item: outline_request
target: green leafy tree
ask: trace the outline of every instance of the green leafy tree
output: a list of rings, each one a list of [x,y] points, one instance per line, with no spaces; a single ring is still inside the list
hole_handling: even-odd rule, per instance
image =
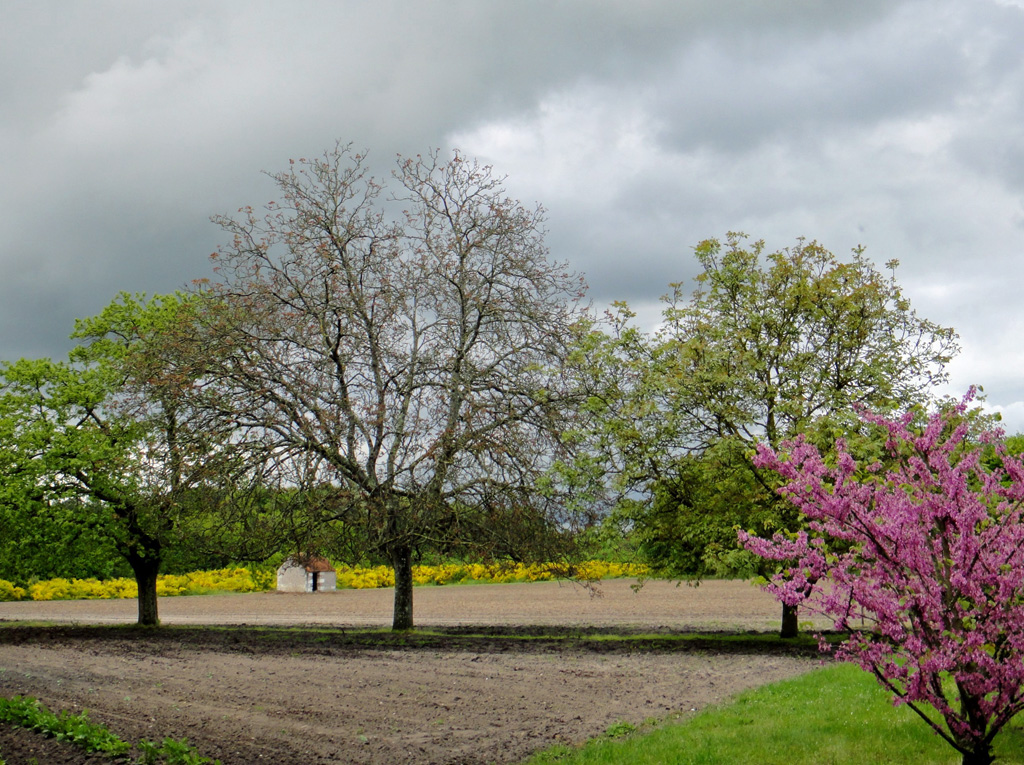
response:
[[[23,521],[46,514],[45,522],[102,536],[128,563],[138,584],[139,624],[158,625],[156,578],[169,549],[179,542],[192,520],[211,510],[226,495],[225,487],[237,477],[238,451],[226,431],[218,431],[210,421],[198,421],[184,404],[184,391],[196,383],[192,380],[160,378],[161,360],[171,351],[163,343],[163,331],[188,311],[187,301],[176,295],[147,298],[122,294],[96,317],[78,321],[72,337],[79,341],[66,362],[24,359],[1,366],[0,408],[3,436],[0,466],[5,481],[7,503],[29,514]]]
[[[216,219],[233,239],[215,255],[217,276],[202,288],[207,309],[205,335],[197,340],[203,375],[232,403],[224,412],[234,428],[266,443],[266,452],[295,487],[318,487],[321,520],[358,532],[365,556],[384,556],[395,570],[394,628],[413,628],[411,563],[417,551],[458,549],[501,550],[517,543],[562,537],[573,523],[552,495],[555,483],[543,480],[559,451],[573,404],[558,370],[575,332],[583,281],[548,259],[543,242],[543,212],[508,198],[492,171],[457,154],[400,159],[388,185],[368,174],[361,157],[342,146],[273,176],[281,196],[262,213],[246,208],[235,218]],[[513,526],[534,532],[511,533]]]
[[[858,405],[886,412],[928,400],[935,385],[945,380],[945,366],[957,350],[955,331],[918,317],[895,280],[896,261],[889,262],[890,276],[878,271],[859,248],[844,262],[817,243],[799,239],[794,247],[767,254],[762,241],[748,245],[745,236],[731,233],[723,243],[713,239],[698,244],[695,254],[702,270],[690,295],[677,283],[664,299],[663,323],[651,335],[634,328],[628,308],[620,305],[611,319],[611,330],[589,338],[595,360],[585,363],[591,372],[593,424],[587,440],[613,467],[621,489],[638,490],[655,499],[652,503],[632,503],[628,521],[649,544],[655,563],[699,574],[734,545],[733,525],[754,526],[760,531],[796,530],[802,522],[794,508],[773,495],[773,480],[751,462],[754,444],[765,443],[773,448],[800,433],[824,444],[855,427]],[[783,635],[796,634],[796,608],[784,608]],[[672,536],[684,550],[673,549]]]
[[[23,586],[35,581],[57,577],[72,578],[107,578],[128,576],[132,573],[117,552],[112,541],[104,531],[91,525],[72,522],[76,517],[80,519],[89,512],[67,504],[53,508],[23,494],[0,502],[0,579],[16,582]],[[68,499],[65,503],[78,503],[78,499]]]
[[[764,572],[759,559],[736,547],[734,527],[773,523],[777,517],[773,502],[763,493],[747,465],[742,445],[730,439],[722,439],[700,453],[683,454],[673,461],[672,472],[654,483],[650,503],[628,505],[618,515],[634,522],[633,535],[641,555],[663,575],[696,579],[718,575],[749,577]]]

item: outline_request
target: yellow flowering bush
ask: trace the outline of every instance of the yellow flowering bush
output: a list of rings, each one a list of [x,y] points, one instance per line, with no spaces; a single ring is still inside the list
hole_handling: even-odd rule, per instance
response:
[[[274,575],[270,572],[259,572],[255,574],[244,568],[227,568],[219,570],[195,572],[182,575],[160,575],[157,581],[157,596],[162,597],[219,592],[250,592],[271,589],[274,584]],[[30,585],[28,595],[34,600],[97,599],[134,598],[138,595],[136,581],[126,578],[113,579],[102,581],[94,579],[71,579],[55,578]],[[0,600],[3,600],[4,589],[0,581]],[[24,589],[12,588],[16,591],[21,591],[24,598]]]
[[[386,566],[366,567],[360,567],[338,566],[337,571],[337,588],[366,589],[394,586],[394,575],[392,570]]]
[[[648,568],[640,565],[590,561],[576,565],[504,563],[484,564],[445,564],[434,566],[413,566],[413,579],[415,585],[442,585],[461,582],[484,582],[489,583],[530,582],[569,578],[589,580],[648,575]],[[157,581],[157,596],[162,597],[203,594],[214,592],[255,592],[271,590],[276,586],[276,573],[270,570],[253,570],[237,567],[177,575],[160,575]],[[137,587],[134,580],[125,578],[107,580],[55,578],[30,585],[28,591],[0,579],[0,601],[30,598],[37,601],[75,599],[137,598]],[[368,589],[394,586],[394,572],[386,566],[364,567],[338,566],[337,571],[337,588],[342,589]]]
[[[648,574],[648,568],[643,565],[611,563],[603,561],[589,561],[578,565],[505,563],[485,564],[445,564],[434,566],[413,566],[413,580],[415,585],[439,585],[471,581],[493,583],[530,582],[569,578],[596,580],[621,577],[644,576]],[[342,566],[337,568],[337,585],[339,589],[348,588],[355,589],[389,587],[394,585],[393,571],[386,567],[354,567]]]
[[[34,600],[41,601],[75,599],[133,598],[137,596],[137,590],[135,582],[129,579],[117,579],[101,581],[94,578],[84,579],[74,579],[56,578],[29,585],[29,596]]]
[[[25,589],[17,586],[10,582],[5,580],[0,580],[0,601],[16,601],[25,598],[27,593]]]
[[[255,585],[256,591],[267,591],[275,589],[276,585],[276,571],[268,569],[259,569],[255,570],[250,570],[250,574]]]
[[[201,594],[211,592],[252,592],[268,589],[266,575],[255,576],[247,569],[239,567],[207,571],[193,572],[181,575],[163,575],[158,578],[157,590],[159,595]],[[268,584],[273,587],[273,580]]]
[[[185,593],[188,583],[188,575],[163,575],[158,576],[156,588],[158,597],[169,597],[181,595]]]

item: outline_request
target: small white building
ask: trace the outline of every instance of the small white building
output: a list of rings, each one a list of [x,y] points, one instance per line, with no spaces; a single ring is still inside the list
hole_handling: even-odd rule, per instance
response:
[[[326,559],[318,556],[314,556],[306,558],[292,557],[285,560],[277,572],[277,592],[308,592],[335,591],[337,584],[337,575],[335,570]]]

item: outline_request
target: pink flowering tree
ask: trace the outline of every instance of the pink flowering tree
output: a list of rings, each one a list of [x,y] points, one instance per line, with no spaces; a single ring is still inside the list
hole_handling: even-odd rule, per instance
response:
[[[970,436],[966,412],[973,390],[952,410],[931,415],[923,427],[915,427],[911,413],[893,421],[869,413],[862,418],[885,434],[885,457],[866,464],[857,460],[843,439],[827,457],[801,438],[786,445],[787,454],[762,447],[756,458],[759,465],[777,473],[785,483],[779,490],[807,517],[806,531],[765,539],[741,532],[740,543],[763,558],[783,562],[782,571],[766,586],[783,602],[830,616],[839,630],[850,631],[836,654],[872,672],[898,703],[908,705],[961,754],[964,765],[992,763],[992,739],[1024,705],[1024,467],[1020,458],[1008,455],[997,430],[980,438]],[[985,449],[995,449],[996,458],[981,462]]]

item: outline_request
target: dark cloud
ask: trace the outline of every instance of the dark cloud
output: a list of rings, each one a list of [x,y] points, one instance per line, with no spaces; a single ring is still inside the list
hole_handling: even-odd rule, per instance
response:
[[[782,248],[804,234],[839,252],[864,243],[875,260],[902,259],[901,280],[924,315],[961,328],[967,350],[954,383],[997,381],[999,404],[1024,416],[1023,360],[992,327],[1018,327],[1019,301],[1009,287],[1024,267],[1024,116],[1019,41],[1024,35],[1024,10],[1008,1],[976,0],[763,3],[759,0],[578,0],[483,3],[467,0],[322,2],[138,2],[42,0],[6,8],[0,35],[0,288],[0,358],[63,354],[74,317],[98,312],[120,290],[156,292],[176,289],[205,271],[221,235],[208,216],[268,201],[274,188],[260,172],[284,169],[289,158],[319,153],[339,139],[370,149],[373,166],[386,173],[394,156],[457,144],[508,174],[511,193],[548,206],[552,255],[587,273],[595,302],[623,299],[651,308],[670,282],[693,278],[692,247],[702,239],[740,229]]]

